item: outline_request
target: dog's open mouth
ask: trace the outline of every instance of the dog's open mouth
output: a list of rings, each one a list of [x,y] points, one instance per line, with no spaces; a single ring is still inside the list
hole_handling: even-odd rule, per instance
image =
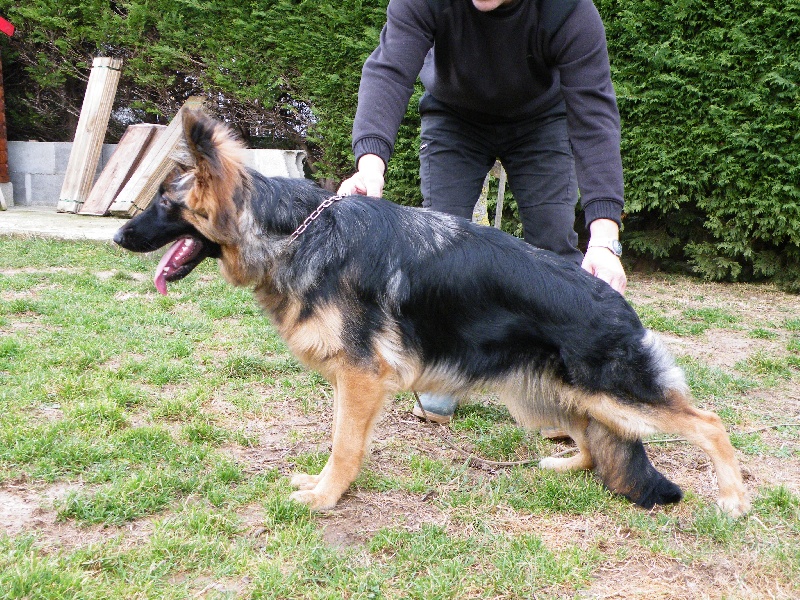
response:
[[[200,239],[189,236],[185,236],[178,239],[165,253],[158,264],[153,280],[156,288],[163,295],[167,295],[167,282],[177,281],[185,277],[203,260],[211,254],[211,248]]]

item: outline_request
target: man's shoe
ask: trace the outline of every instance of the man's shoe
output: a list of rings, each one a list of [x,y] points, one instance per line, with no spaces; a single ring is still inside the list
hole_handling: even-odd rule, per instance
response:
[[[423,420],[427,419],[433,422],[441,424],[446,424],[450,422],[459,402],[458,398],[447,395],[440,395],[425,393],[419,394],[419,402],[415,402],[412,413]],[[420,407],[421,403],[424,413]]]

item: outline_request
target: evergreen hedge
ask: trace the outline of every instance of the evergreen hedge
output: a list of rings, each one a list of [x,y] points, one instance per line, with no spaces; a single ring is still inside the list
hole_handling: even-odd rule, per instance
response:
[[[687,260],[696,272],[715,280],[771,278],[798,292],[800,287],[800,0],[729,0],[725,3],[694,0],[596,0],[606,25],[615,83],[622,117],[627,213],[625,238],[628,246],[656,259]]]
[[[731,0],[723,4],[686,0],[595,0],[606,25],[613,75],[623,121],[623,151],[627,202],[624,239],[631,255],[648,258],[664,266],[686,266],[710,280],[771,279],[800,292],[800,86],[800,0]],[[92,56],[103,54],[125,59],[109,141],[115,141],[128,122],[165,120],[190,94],[203,93],[212,100],[212,110],[237,126],[250,144],[301,147],[309,151],[313,175],[331,188],[352,170],[350,133],[361,66],[377,42],[387,0],[353,0],[344,4],[326,0],[32,0],[24,3],[0,0],[0,13],[19,27],[14,39],[2,41],[10,139],[71,140]],[[418,118],[415,96],[404,121],[389,171],[386,196],[403,203],[418,204]],[[507,209],[507,229],[518,230],[513,205]]]

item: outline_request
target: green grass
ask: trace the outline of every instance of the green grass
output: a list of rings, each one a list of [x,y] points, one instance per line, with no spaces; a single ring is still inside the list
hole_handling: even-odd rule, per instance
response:
[[[660,332],[666,332],[681,336],[697,336],[714,327],[728,327],[737,326],[739,321],[736,316],[718,308],[682,308],[678,316],[669,315],[651,306],[634,304],[644,325],[650,329]]]
[[[558,598],[614,592],[617,572],[634,582],[636,561],[698,570],[713,564],[745,564],[730,580],[773,581],[770,594],[789,597],[800,593],[800,497],[776,477],[755,492],[753,516],[735,521],[722,516],[690,487],[683,504],[647,513],[608,492],[588,473],[557,474],[526,466],[505,469],[473,467],[407,414],[412,404],[406,395],[387,408],[398,428],[416,430],[416,437],[385,434],[338,510],[317,515],[289,500],[292,471],[319,472],[328,457],[331,387],[317,374],[308,372],[291,356],[248,292],[226,286],[210,261],[162,298],[153,288],[150,276],[158,257],[133,255],[102,244],[0,238],[0,493],[34,498],[44,518],[0,537],[0,598],[67,599],[326,598]],[[735,432],[731,438],[744,460],[779,459],[786,469],[800,469],[800,435],[794,426],[748,434],[750,427],[775,422],[782,409],[751,399],[754,393],[796,384],[800,367],[800,321],[791,318],[741,332],[768,344],[731,369],[719,369],[687,356],[678,358],[698,402],[717,411]],[[495,462],[538,458],[564,448],[516,426],[506,409],[487,398],[461,406],[448,434],[461,446]],[[689,337],[718,327],[741,328],[745,320],[715,307],[710,295],[707,307],[668,317],[653,307],[641,311],[646,324]],[[653,451],[683,460],[676,446],[657,445]],[[718,597],[719,589],[708,587],[696,593]],[[697,581],[714,581],[693,570]],[[721,593],[736,598],[736,587]]]

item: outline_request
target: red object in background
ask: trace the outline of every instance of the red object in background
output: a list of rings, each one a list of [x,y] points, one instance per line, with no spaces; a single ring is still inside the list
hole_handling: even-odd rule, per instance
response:
[[[10,22],[4,18],[0,17],[0,32],[4,33],[9,36],[13,35],[15,30],[15,26]]]

